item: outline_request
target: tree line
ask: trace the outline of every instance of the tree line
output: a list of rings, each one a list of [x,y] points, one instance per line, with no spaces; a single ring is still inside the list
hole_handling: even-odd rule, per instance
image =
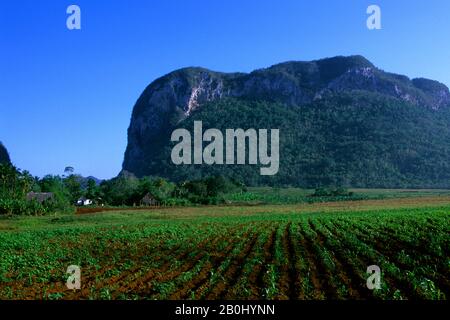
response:
[[[65,175],[47,175],[42,178],[32,176],[28,171],[19,169],[10,164],[0,164],[0,215],[40,215],[55,212],[73,212],[75,205],[79,199],[84,198],[92,200],[94,206],[136,206],[145,205],[141,200],[147,195],[163,205],[219,204],[224,202],[224,194],[231,192],[245,191],[245,185],[235,180],[220,176],[211,176],[204,178],[175,183],[160,177],[146,177],[138,178],[125,172],[114,178],[97,183],[94,179],[87,179],[73,173],[73,169],[65,169]],[[31,193],[51,193],[52,197],[43,201],[26,198]]]

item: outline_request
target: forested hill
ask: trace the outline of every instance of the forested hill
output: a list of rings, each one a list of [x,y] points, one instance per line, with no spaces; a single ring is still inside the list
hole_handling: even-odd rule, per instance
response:
[[[0,143],[0,163],[10,163],[10,160],[9,155],[6,149],[3,145],[1,141]]]
[[[309,187],[324,185],[340,185],[358,187],[450,187],[450,95],[447,87],[435,81],[421,78],[411,80],[407,77],[382,71],[361,56],[331,58],[309,62],[288,62],[247,74],[238,73],[230,74],[214,72],[200,68],[181,69],[154,81],[143,93],[135,105],[128,133],[128,144],[122,169],[138,176],[156,175],[178,180],[214,174],[222,174],[242,180],[251,185],[291,185]],[[216,165],[175,166],[171,163],[170,154],[171,149],[170,134],[176,127],[187,127],[192,133],[194,120],[202,120],[204,129],[211,128],[225,129],[230,128],[280,128],[280,169],[276,176],[260,176],[258,166]]]

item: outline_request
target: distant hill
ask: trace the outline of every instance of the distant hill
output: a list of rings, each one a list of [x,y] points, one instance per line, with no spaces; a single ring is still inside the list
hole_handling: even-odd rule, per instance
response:
[[[11,163],[10,158],[8,152],[2,143],[1,141],[0,144],[0,163]]]
[[[100,185],[103,181],[102,179],[98,179],[98,178],[91,176],[89,176],[85,178],[85,180],[89,180],[91,179],[95,181],[97,185]]]
[[[380,70],[362,56],[330,58],[308,62],[288,62],[248,73],[220,73],[201,68],[187,68],[175,71],[151,83],[144,91],[136,103],[128,132],[128,143],[122,169],[138,176],[157,175],[178,180],[213,174],[222,174],[240,179],[251,185],[291,185],[307,187],[330,184],[358,187],[450,187],[450,92],[446,86],[436,81],[420,78],[414,79]],[[170,161],[170,134],[176,127],[184,127],[192,131],[194,120],[203,120],[204,130],[211,128],[280,128],[280,172],[275,176],[259,176],[259,166],[210,166],[206,165],[176,166]]]
[[[95,181],[96,185],[100,185],[103,180],[92,176],[84,177],[80,175],[78,177],[77,175],[78,181],[83,189],[86,189],[88,185],[88,181],[92,179],[93,180]]]

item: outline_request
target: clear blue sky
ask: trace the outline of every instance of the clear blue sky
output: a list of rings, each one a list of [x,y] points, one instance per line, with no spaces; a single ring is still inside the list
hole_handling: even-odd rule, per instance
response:
[[[0,0],[0,139],[7,147],[14,163],[20,168],[29,170],[33,175],[61,174],[66,165],[74,166],[77,173],[104,178],[113,177],[120,171],[127,140],[127,132],[133,105],[145,87],[153,80],[177,68],[189,66],[201,66],[220,71],[248,71],[288,60],[308,60],[338,55],[362,54],[382,69],[415,77],[422,76],[450,84],[450,1],[364,0],[294,0],[290,1],[240,0],[113,0],[44,0],[38,1]],[[366,7],[371,4],[378,4],[382,10],[382,31],[369,31],[366,27]],[[66,27],[66,9],[72,3],[81,7],[82,30],[69,31]]]

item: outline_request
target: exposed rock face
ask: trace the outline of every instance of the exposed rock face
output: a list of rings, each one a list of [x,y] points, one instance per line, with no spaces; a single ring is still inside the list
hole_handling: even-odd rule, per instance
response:
[[[9,155],[6,149],[0,141],[0,163],[11,163],[10,160]]]
[[[425,94],[424,99],[428,102],[425,104],[436,110],[442,108],[440,107],[448,106],[450,99],[450,94],[449,89],[443,84],[436,81],[422,78],[417,78],[412,80],[413,85],[419,89]]]
[[[348,57],[337,57],[308,62],[286,62],[264,69],[254,71],[248,74],[240,73],[220,73],[201,68],[186,68],[175,71],[156,80],[147,87],[139,98],[134,107],[131,121],[128,131],[128,143],[122,168],[139,176],[149,174],[147,168],[153,157],[167,141],[163,141],[176,124],[190,116],[194,110],[201,108],[205,103],[227,97],[241,98],[279,102],[292,106],[307,104],[324,98],[333,93],[359,91],[373,92],[391,97],[430,109],[437,110],[448,107],[450,103],[449,89],[444,85],[435,81],[424,79],[410,79],[405,76],[388,73],[377,68],[362,56],[352,56]]]
[[[138,100],[134,108],[131,122],[128,132],[128,143],[123,168],[131,172],[139,174],[135,169],[137,162],[148,161],[153,152],[153,147],[160,144],[159,139],[175,125],[187,117],[196,109],[206,102],[221,98],[223,94],[224,83],[226,79],[230,79],[234,76],[212,72],[208,70],[199,68],[188,68],[176,71],[165,76],[157,80],[148,86]]]

